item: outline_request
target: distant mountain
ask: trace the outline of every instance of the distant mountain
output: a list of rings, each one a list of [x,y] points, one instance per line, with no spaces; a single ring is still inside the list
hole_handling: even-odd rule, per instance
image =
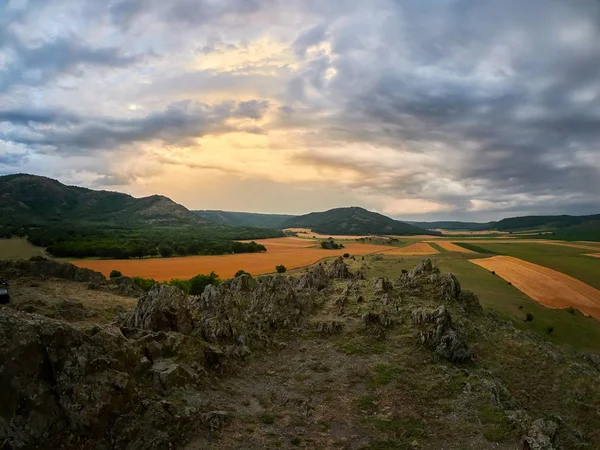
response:
[[[0,176],[0,224],[15,226],[73,222],[122,224],[127,223],[135,223],[177,225],[206,223],[203,219],[182,206],[163,196],[157,195],[141,198],[135,198],[127,194],[105,191],[99,191],[73,186],[68,186],[49,178],[24,174]]]
[[[562,229],[570,227],[578,227],[593,228],[599,226],[600,222],[600,214],[595,215],[577,216],[566,215],[544,216],[527,216],[507,218],[501,220],[484,223],[452,221],[422,222],[408,222],[411,224],[429,229],[440,229],[458,231],[458,230],[475,231],[487,230],[504,231],[515,231],[533,229],[545,229],[549,230]]]
[[[216,210],[197,210],[192,212],[206,221],[218,224],[234,226],[250,226],[255,227],[281,229],[286,221],[297,216],[280,214],[263,214],[257,213],[235,212]]]
[[[579,216],[562,215],[554,216],[529,216],[509,218],[503,219],[495,223],[495,229],[502,231],[539,228],[556,229],[583,225],[589,222],[596,222],[600,221],[600,214],[595,215]]]
[[[316,232],[323,234],[340,235],[418,235],[422,234],[431,235],[438,235],[441,233],[428,230],[396,220],[390,218],[381,214],[375,213],[359,207],[349,207],[347,208],[338,208],[322,212],[317,212],[295,217],[289,219],[283,224],[285,228],[309,228]]]

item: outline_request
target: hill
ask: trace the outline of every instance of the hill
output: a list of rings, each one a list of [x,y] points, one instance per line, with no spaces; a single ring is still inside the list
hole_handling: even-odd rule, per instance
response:
[[[521,331],[505,318],[486,312],[475,293],[464,289],[454,275],[440,272],[429,260],[403,273],[397,262],[381,262],[395,279],[379,278],[375,284],[358,261],[339,260],[314,267],[296,277],[243,275],[215,286],[207,286],[199,297],[189,296],[174,286],[157,284],[144,294],[127,276],[108,281],[99,273],[39,258],[33,261],[0,262],[0,277],[11,277],[11,303],[0,306],[0,359],[3,405],[0,412],[0,440],[6,448],[107,449],[239,449],[290,448],[406,449],[600,449],[598,406],[600,402],[600,356],[553,344],[534,331]]]
[[[495,223],[495,229],[502,231],[539,228],[554,229],[564,228],[574,226],[580,226],[590,222],[600,222],[600,214],[596,215],[576,216],[567,215],[547,216],[528,216],[509,218],[503,219]]]
[[[422,234],[429,235],[437,235],[441,233],[428,230],[392,219],[379,213],[372,212],[360,207],[335,208],[324,212],[316,212],[288,219],[284,224],[284,228],[310,228],[318,233],[336,235],[418,235]]]
[[[236,212],[217,210],[197,210],[192,212],[201,218],[209,222],[223,225],[236,226],[247,226],[265,228],[281,229],[286,221],[297,216],[281,214],[267,214],[240,212]]]
[[[80,187],[65,185],[56,180],[44,177],[25,174],[0,176],[0,224],[15,226],[36,225],[65,222],[102,223],[116,224],[141,222],[147,224],[188,225],[207,222],[179,204],[166,197],[158,195],[141,198],[136,198],[119,192],[98,191]]]
[[[410,224],[429,229],[459,230],[472,231],[490,230],[503,231],[512,231],[542,229],[554,231],[561,234],[566,240],[570,236],[581,235],[580,239],[589,238],[598,238],[600,235],[600,214],[595,215],[576,216],[568,215],[542,216],[528,216],[505,218],[499,221],[495,221],[484,223],[452,221],[420,222],[409,222]]]

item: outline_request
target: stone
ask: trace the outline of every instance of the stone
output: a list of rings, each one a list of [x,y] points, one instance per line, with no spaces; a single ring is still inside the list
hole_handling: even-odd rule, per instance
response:
[[[154,331],[177,331],[181,333],[190,334],[193,328],[192,318],[189,308],[189,301],[186,294],[180,289],[174,286],[157,284],[145,295],[139,299],[134,309],[125,319],[124,326],[128,328],[139,329]]]
[[[298,289],[308,289],[321,290],[325,288],[329,283],[329,279],[325,271],[321,265],[317,265],[317,266],[311,269],[300,277],[298,283],[296,287]]]
[[[392,284],[388,279],[383,277],[378,277],[380,278],[374,278],[372,282],[372,288],[375,293],[381,293],[390,291],[394,288]]]
[[[347,265],[344,261],[342,257],[338,257],[327,269],[327,274],[330,278],[339,279],[347,279],[354,278],[352,274],[349,270]]]
[[[452,362],[462,362],[471,361],[473,356],[471,349],[456,330],[452,326],[451,316],[443,304],[438,309],[431,311],[420,309],[412,311],[411,315],[414,323],[424,329],[420,333],[420,339],[423,345],[433,349],[440,356]]]
[[[554,450],[555,448],[553,444],[556,433],[558,429],[558,425],[554,422],[550,420],[538,419],[533,422],[522,440],[523,450]]]

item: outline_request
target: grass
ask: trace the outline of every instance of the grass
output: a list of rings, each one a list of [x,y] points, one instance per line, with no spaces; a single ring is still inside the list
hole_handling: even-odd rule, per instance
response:
[[[23,259],[29,258],[33,256],[44,256],[43,250],[39,247],[35,247],[24,239],[22,238],[14,237],[10,239],[0,239],[0,260]]]
[[[504,412],[497,408],[490,405],[486,405],[478,408],[478,415],[483,427],[483,434],[486,439],[491,442],[502,442],[511,439],[514,432],[514,430],[509,420],[504,413]]]
[[[578,350],[600,351],[600,322],[585,316],[573,309],[550,309],[541,305],[498,276],[468,261],[477,255],[447,253],[432,256],[432,261],[444,272],[452,272],[457,276],[463,289],[471,290],[477,294],[483,307],[496,313],[503,319],[512,321],[517,328],[536,332],[545,339],[557,344],[567,344]],[[419,256],[397,258],[387,257],[381,261],[370,262],[369,277],[383,276],[393,279],[400,275],[402,269],[410,269],[424,258]],[[539,244],[485,244],[499,250],[504,246],[533,246],[530,252],[537,248],[554,246]],[[559,252],[565,249],[567,254],[576,249],[556,246],[555,251]],[[535,319],[529,322],[525,321],[529,312]],[[553,327],[553,333],[548,333],[548,327]],[[573,258],[587,258],[578,256]]]
[[[445,253],[449,251],[448,250],[436,244],[436,243],[431,242],[428,244],[439,252],[441,253]]]

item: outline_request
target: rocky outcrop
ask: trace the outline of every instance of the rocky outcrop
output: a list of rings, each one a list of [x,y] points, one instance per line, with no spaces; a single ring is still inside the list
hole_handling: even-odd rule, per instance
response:
[[[307,312],[313,309],[316,300],[313,291],[319,285],[305,280],[303,285],[306,289],[301,289],[287,277],[278,276],[263,276],[245,284],[234,281],[226,281],[217,286],[208,285],[201,296],[191,298],[191,310],[194,322],[194,333],[209,342],[228,345],[253,347],[263,341],[268,341],[275,330],[291,327],[299,323]],[[311,280],[318,280],[318,273]]]
[[[135,308],[125,319],[124,326],[128,328],[156,331],[177,331],[181,333],[187,334],[191,333],[193,329],[192,318],[190,311],[190,304],[186,294],[178,288],[173,286],[157,284],[148,293],[139,299]]]
[[[311,289],[320,290],[325,288],[329,283],[329,279],[326,273],[321,264],[318,264],[316,267],[311,269],[300,277],[297,285],[297,289]]]
[[[434,350],[436,354],[452,362],[463,362],[472,360],[473,355],[471,350],[466,342],[462,338],[457,331],[452,328],[452,322],[451,317],[444,304],[437,309],[432,311],[420,309],[412,311],[412,317],[413,323],[421,327],[420,338],[422,344]]]
[[[111,423],[127,410],[129,404],[138,397],[131,378],[140,368],[138,356],[127,340],[118,333],[100,330],[92,334],[81,331],[63,322],[51,320],[41,316],[18,312],[3,308],[0,315],[0,382],[3,387],[0,408],[0,439],[8,444],[10,448],[26,448],[45,437],[69,430],[93,433],[109,430]]]
[[[329,265],[326,272],[329,277],[335,279],[348,279],[353,278],[353,274],[350,271],[347,265],[344,261],[342,257],[338,257],[331,265]]]
[[[377,277],[379,278],[374,278],[372,281],[372,288],[375,293],[382,293],[390,291],[393,289],[393,285],[387,278],[381,277]]]

